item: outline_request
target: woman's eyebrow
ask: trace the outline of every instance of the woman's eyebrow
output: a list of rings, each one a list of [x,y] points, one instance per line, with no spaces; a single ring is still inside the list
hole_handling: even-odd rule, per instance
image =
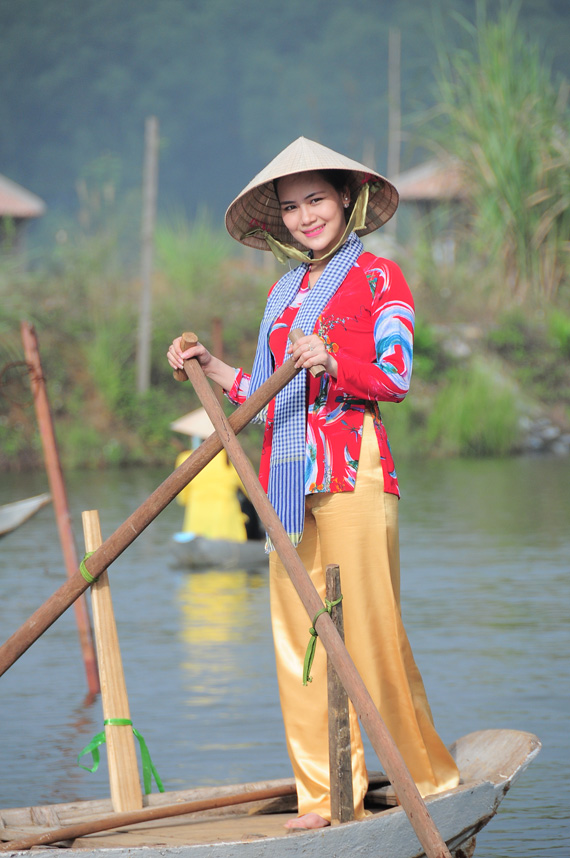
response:
[[[309,193],[302,199],[306,200],[312,197],[320,194],[324,192],[322,191],[314,191]],[[287,204],[292,204],[296,203],[296,200],[280,200],[280,204],[282,205]]]

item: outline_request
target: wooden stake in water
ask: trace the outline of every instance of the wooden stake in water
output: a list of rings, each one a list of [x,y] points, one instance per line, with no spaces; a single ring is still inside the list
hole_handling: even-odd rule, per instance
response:
[[[43,451],[45,465],[53,501],[58,531],[67,574],[70,579],[77,571],[79,565],[71,521],[67,497],[43,371],[40,359],[37,337],[33,326],[26,322],[21,321],[21,334],[26,361],[29,368],[30,380]],[[89,692],[94,697],[100,689],[95,652],[86,598],[81,595],[74,603],[74,609]]]
[[[113,719],[130,719],[128,699],[113,608],[108,573],[106,569],[91,586],[94,628],[98,659],[104,720]],[[142,809],[142,797],[133,732],[130,726],[107,725],[105,727],[111,798],[114,812],[122,812]],[[86,551],[91,553],[101,546],[102,540],[98,511],[83,511],[82,518]]]

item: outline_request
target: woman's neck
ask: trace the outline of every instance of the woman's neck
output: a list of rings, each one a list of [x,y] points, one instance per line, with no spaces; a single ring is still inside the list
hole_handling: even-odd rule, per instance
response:
[[[323,271],[326,266],[326,261],[322,262],[310,264],[309,269],[309,288],[313,288],[316,284]]]

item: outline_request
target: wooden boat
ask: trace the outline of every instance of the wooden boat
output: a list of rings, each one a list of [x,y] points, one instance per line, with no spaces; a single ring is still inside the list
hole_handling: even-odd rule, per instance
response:
[[[44,493],[39,495],[0,506],[0,537],[14,530],[26,521],[40,509],[51,501],[51,494]]]
[[[265,552],[265,539],[248,540],[242,543],[226,540],[215,540],[200,536],[189,537],[186,533],[174,534],[173,542],[174,568],[193,570],[213,569],[226,570],[263,570],[268,568],[268,556]]]
[[[35,833],[50,832],[45,838],[60,845],[80,849],[82,858],[156,858],[166,853],[177,858],[330,858],[334,856],[365,856],[369,858],[420,858],[424,853],[405,813],[396,803],[392,788],[382,776],[373,776],[367,800],[371,815],[364,820],[313,831],[288,831],[282,826],[295,810],[290,799],[266,800],[247,805],[243,799],[245,793],[272,786],[293,792],[293,782],[284,780],[150,795],[144,798],[146,808],[133,814],[149,813],[149,808],[165,813],[167,808],[184,802],[236,795],[238,803],[233,806],[135,824],[127,821],[124,814],[113,818],[110,800],[93,801],[0,811],[0,849],[14,855],[25,855],[18,847],[18,841]],[[541,743],[533,734],[510,730],[486,730],[467,735],[452,745],[451,751],[459,766],[462,782],[457,788],[426,799],[426,804],[435,823],[455,858],[470,858],[475,847],[475,836],[495,815],[501,802],[515,781],[539,752]],[[106,831],[79,836],[80,830],[64,832],[54,830],[77,823],[90,825],[104,817],[111,820]],[[54,848],[42,849],[40,844],[34,850],[34,858],[53,858]]]

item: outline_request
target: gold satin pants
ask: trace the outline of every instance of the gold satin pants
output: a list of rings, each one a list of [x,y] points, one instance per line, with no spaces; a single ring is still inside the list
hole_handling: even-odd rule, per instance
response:
[[[303,537],[297,551],[323,602],[326,594],[326,565],[338,564],[340,568],[346,646],[422,796],[455,787],[460,779],[455,763],[436,732],[421,676],[415,662],[401,618],[398,522],[398,497],[383,491],[383,476],[372,418],[368,413],[364,421],[363,439],[355,491],[307,495]],[[275,550],[270,556],[270,600],[279,689],[288,751],[296,779],[300,815],[314,811],[330,821],[326,652],[318,639],[309,685],[302,686],[302,670],[311,622]],[[363,803],[368,784],[364,753],[357,715],[350,703],[351,746],[355,818],[365,816]]]

